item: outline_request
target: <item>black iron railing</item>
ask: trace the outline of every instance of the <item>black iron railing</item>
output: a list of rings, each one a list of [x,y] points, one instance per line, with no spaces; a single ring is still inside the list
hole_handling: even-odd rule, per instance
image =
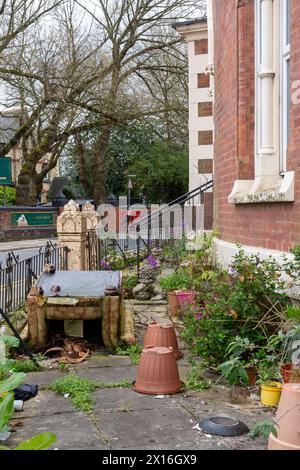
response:
[[[64,247],[59,247],[47,241],[45,248],[41,248],[38,254],[30,258],[20,261],[18,256],[14,253],[10,252],[8,255],[4,266],[0,264],[0,308],[7,314],[16,309],[25,301],[29,292],[35,281],[39,276],[43,270],[45,264],[54,264],[57,270],[68,270],[68,248]]]
[[[154,248],[162,246],[171,240],[185,238],[185,217],[184,208],[187,203],[194,207],[196,198],[202,200],[202,194],[213,188],[213,181],[209,180],[197,188],[162,206],[142,218],[135,221],[130,224],[130,232],[135,237],[131,237],[127,232],[118,233],[117,238],[111,239],[99,239],[96,229],[88,232],[86,240],[86,249],[87,269],[92,270],[99,270],[108,268],[108,261],[114,253],[120,254],[126,264],[130,264],[128,252],[132,251],[136,253],[137,263],[137,271],[139,274],[140,259],[145,252],[149,255]],[[180,220],[175,221],[171,211],[175,206],[179,206],[181,210]],[[164,216],[169,213],[170,217],[169,226],[164,226]]]

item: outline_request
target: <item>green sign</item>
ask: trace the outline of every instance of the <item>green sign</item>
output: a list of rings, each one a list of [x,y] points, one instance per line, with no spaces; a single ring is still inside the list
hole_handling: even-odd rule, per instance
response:
[[[48,226],[54,224],[54,220],[53,213],[49,213],[35,212],[27,213],[12,213],[11,216],[12,227],[20,227],[41,226]]]
[[[11,157],[0,157],[0,185],[11,185],[12,183],[11,161]]]

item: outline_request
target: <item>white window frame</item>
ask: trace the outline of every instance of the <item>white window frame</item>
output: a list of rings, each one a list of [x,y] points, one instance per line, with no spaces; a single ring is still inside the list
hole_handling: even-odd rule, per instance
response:
[[[262,117],[261,94],[261,80],[259,79],[258,74],[261,70],[261,59],[262,37],[261,31],[262,27],[262,21],[260,9],[261,9],[261,0],[256,0],[255,3],[255,61],[255,148],[256,150],[255,155],[257,155],[261,146],[262,140],[261,136],[262,128]]]
[[[286,0],[253,0],[255,7],[255,136],[255,172],[254,179],[236,179],[232,190],[228,197],[228,202],[235,204],[258,203],[295,202],[295,171],[286,169],[286,146],[288,139],[288,107],[289,89],[286,85],[288,68],[289,50],[280,46],[283,42],[283,34],[287,32],[286,25],[286,15],[283,22],[281,6],[286,6]]]
[[[290,34],[290,31],[287,27],[288,23],[290,27],[290,20],[288,21],[289,8],[290,4],[290,0],[280,0],[280,173],[282,174],[286,172],[287,168],[287,150],[289,138],[290,124],[290,117],[288,114],[288,102],[290,99],[290,93],[288,90],[288,72],[288,68],[290,64],[290,43],[287,45],[287,39]]]

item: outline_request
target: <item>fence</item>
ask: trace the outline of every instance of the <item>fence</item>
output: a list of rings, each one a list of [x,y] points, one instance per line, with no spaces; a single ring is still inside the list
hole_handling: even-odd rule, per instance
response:
[[[118,238],[112,239],[101,239],[99,238],[96,230],[87,231],[86,242],[86,270],[100,270],[107,269],[108,260],[114,259],[114,255],[121,255],[126,266],[132,264],[131,257],[132,259],[131,252],[134,256],[135,262],[137,266],[137,272],[139,275],[140,264],[141,258],[146,254],[150,255],[152,250],[157,247],[162,247],[166,242],[170,242],[170,238],[164,235],[163,231],[161,231],[161,237],[158,239],[143,238],[137,233],[136,239],[131,239],[124,233],[119,233]]]
[[[0,266],[0,308],[6,313],[13,311],[19,307],[26,299],[29,292],[35,281],[41,273],[46,263],[54,264],[58,270],[68,270],[68,248],[64,247],[58,247],[50,242],[47,242],[45,249],[41,249],[38,254],[30,258],[20,261],[14,253],[9,253],[7,258],[5,267]]]

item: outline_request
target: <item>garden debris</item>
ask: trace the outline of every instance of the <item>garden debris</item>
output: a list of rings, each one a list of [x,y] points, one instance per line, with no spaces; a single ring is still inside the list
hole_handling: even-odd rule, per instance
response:
[[[23,384],[18,387],[14,389],[14,399],[17,401],[21,400],[22,401],[27,401],[35,397],[38,393],[38,385],[34,384],[34,385],[27,384]]]
[[[15,411],[23,411],[23,402],[24,404],[23,400],[14,400],[13,407]]]
[[[25,424],[21,421],[17,421],[17,422],[12,423],[14,424],[10,424],[10,428],[17,428],[25,426],[23,425]]]
[[[60,358],[59,362],[64,363],[77,364],[82,362],[87,359],[90,355],[90,350],[85,347],[84,344],[72,341],[73,340],[65,339],[63,347],[55,346],[50,348],[46,350],[44,354],[45,356],[51,353],[60,353],[61,358]]]

